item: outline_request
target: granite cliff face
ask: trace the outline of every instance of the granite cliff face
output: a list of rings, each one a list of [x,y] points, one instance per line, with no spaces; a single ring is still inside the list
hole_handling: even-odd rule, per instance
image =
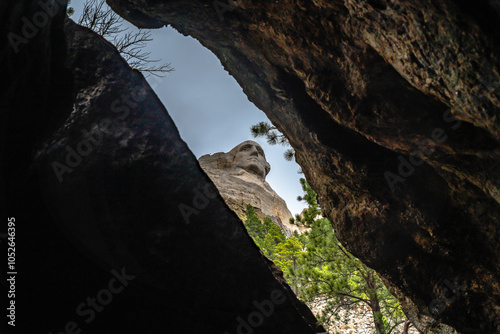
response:
[[[287,236],[293,236],[293,231],[301,232],[303,230],[296,225],[290,224],[289,219],[293,217],[285,202],[271,187],[265,180],[265,179],[254,173],[247,166],[246,169],[236,167],[237,163],[235,155],[230,152],[226,153],[220,153],[201,156],[198,161],[203,169],[214,183],[222,197],[231,209],[244,221],[246,206],[249,204],[253,206],[261,219],[266,216],[272,219],[274,223],[278,225]],[[240,147],[245,144],[249,144],[262,149],[258,143],[251,141],[247,141],[235,147],[232,151],[236,151]],[[256,150],[254,154],[258,154]]]
[[[220,7],[220,2],[200,1],[106,0],[118,13],[140,27],[154,28],[169,24],[184,34],[194,37],[215,54],[229,73],[238,81],[246,94],[288,138],[296,153],[296,158],[310,184],[318,194],[325,215],[332,221],[340,239],[349,250],[382,275],[405,304],[406,312],[422,330],[432,325],[433,318],[453,326],[461,332],[500,333],[500,247],[499,241],[500,193],[500,94],[500,18],[498,1],[406,0],[262,1],[236,1]]]

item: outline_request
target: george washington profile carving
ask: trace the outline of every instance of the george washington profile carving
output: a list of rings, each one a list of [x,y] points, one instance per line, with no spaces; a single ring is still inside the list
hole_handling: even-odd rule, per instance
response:
[[[243,212],[247,204],[251,204],[255,208],[261,210],[264,215],[270,217],[289,237],[299,227],[289,224],[289,220],[292,216],[284,201],[271,187],[265,180],[271,168],[266,159],[265,154],[261,146],[255,141],[247,140],[236,146],[227,153],[221,152],[210,155],[205,155],[199,158],[200,165],[214,183],[222,196],[230,208],[238,214],[240,218],[244,218]]]

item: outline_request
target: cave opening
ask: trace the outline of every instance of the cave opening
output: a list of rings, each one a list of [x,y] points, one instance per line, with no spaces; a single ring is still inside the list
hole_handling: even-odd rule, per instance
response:
[[[255,140],[263,147],[267,160],[271,166],[271,170],[265,179],[271,186],[285,201],[293,216],[300,214],[306,205],[296,199],[301,193],[300,178],[304,176],[299,173],[300,168],[295,161],[286,161],[283,157],[286,147],[279,145],[269,145],[264,138],[253,138],[249,127],[261,122],[271,123],[266,115],[252,103],[248,99],[235,79],[225,70],[217,57],[192,37],[184,36],[170,26],[149,30],[152,36],[142,51],[149,54],[150,59],[159,60],[153,66],[164,62],[169,63],[173,71],[165,74],[155,75],[143,72],[147,80],[168,111],[180,133],[181,137],[187,144],[195,156],[199,158],[203,155],[227,151],[246,140]],[[75,13],[70,17],[78,23],[85,3],[70,3]],[[123,21],[121,35],[139,30],[127,21]]]
[[[297,196],[301,194],[300,178],[304,176],[298,173],[300,166],[294,161],[286,161],[283,156],[286,146],[268,144],[265,138],[253,138],[250,127],[262,121],[270,123],[267,116],[250,101],[234,78],[225,70],[216,56],[192,37],[183,36],[170,26],[152,31],[153,40],[150,44],[151,51],[172,64],[174,71],[163,78],[148,76],[148,81],[164,104],[175,123],[183,139],[197,158],[207,154],[213,154],[219,152],[228,152],[237,145],[247,140],[257,141],[262,147],[271,169],[265,179],[277,193],[284,199],[293,215],[301,213],[305,205],[297,200]]]
[[[148,82],[164,105],[175,123],[183,139],[197,158],[218,152],[228,152],[238,144],[251,138],[250,127],[262,121],[270,122],[266,116],[249,101],[234,78],[225,71],[216,56],[193,38],[183,36],[171,27],[151,30],[152,38],[144,49],[155,59],[162,59],[170,63],[174,71],[163,77],[151,75],[147,77]],[[317,219],[321,212],[314,193],[305,180],[299,181],[304,176],[297,173],[299,166],[292,162],[287,162],[283,157],[284,147],[270,145],[257,137],[256,141],[265,149],[267,161],[273,166],[267,180],[279,195],[283,197],[294,216],[303,213],[303,208],[313,209],[295,220],[295,224],[299,221],[312,230],[311,239],[321,240],[316,244],[309,244],[327,251],[316,256],[331,256],[327,260],[333,267],[323,269],[330,277],[343,271],[349,274],[367,269],[363,284],[367,285],[376,285],[385,295],[385,301],[393,308],[398,308],[397,303],[387,290],[373,271],[369,271],[360,261],[349,255],[336,263],[334,257],[346,255],[346,250],[340,246],[330,222],[326,219]],[[253,215],[254,211],[247,207],[243,216],[239,215],[245,222],[249,233],[264,254],[271,259],[284,271],[293,292],[298,295],[302,293],[313,293],[315,288],[312,284],[307,291],[299,291],[299,284],[288,268],[291,260],[293,270],[297,269],[293,252],[302,252],[306,250],[307,237],[292,233],[286,236],[275,229],[265,219],[256,226],[250,224],[263,216]],[[369,331],[372,327],[369,308],[353,306],[358,303],[348,298],[348,293],[336,294],[331,303],[324,303],[315,297],[308,305],[319,315],[319,310],[325,310],[326,315],[322,318],[322,322],[332,324],[331,315],[339,311],[339,305],[345,309],[341,314],[346,320],[363,319],[365,323],[357,328],[358,332]],[[288,91],[295,91],[294,86],[301,86],[290,77]],[[401,325],[405,325],[405,320],[400,309],[396,320]],[[280,239],[272,250],[266,253],[270,249],[266,242]],[[313,105],[308,96],[302,96],[303,103]],[[356,278],[351,278],[344,288],[355,282]],[[136,28],[125,22],[123,23],[131,29]],[[301,200],[297,202],[297,195],[302,195]],[[318,263],[314,262],[311,267],[318,267]],[[346,312],[350,307],[354,312]],[[325,122],[326,127],[331,123]],[[77,8],[74,15],[78,15]]]

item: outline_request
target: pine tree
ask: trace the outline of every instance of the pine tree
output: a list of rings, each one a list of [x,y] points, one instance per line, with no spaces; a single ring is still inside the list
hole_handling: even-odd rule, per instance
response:
[[[294,272],[297,268],[297,261],[301,256],[304,250],[304,246],[302,242],[296,237],[288,237],[284,242],[280,242],[275,248],[275,256],[274,263],[279,266],[282,270],[287,280],[291,286],[296,295],[299,293],[297,283],[297,278]]]
[[[74,8],[70,6],[71,2],[71,0],[68,0],[67,4],[67,8],[66,12],[69,18],[70,17],[74,14]]]
[[[246,210],[245,215],[246,213],[245,226],[250,236],[255,239],[264,239],[265,235],[266,235],[265,230],[265,228],[261,221],[257,216],[253,207],[249,204],[248,204],[246,208]]]
[[[269,145],[275,145],[279,144],[285,146],[290,146],[288,139],[282,134],[278,132],[277,128],[273,126],[267,122],[261,122],[250,127],[251,133],[254,138],[261,137],[265,137]],[[284,157],[287,161],[291,161],[294,158],[295,154],[293,149],[289,148],[284,153]]]
[[[332,225],[328,219],[319,217],[321,211],[317,202],[316,194],[304,179],[300,179],[304,195],[298,199],[308,203],[308,208],[302,212],[302,216],[296,216],[296,222],[310,228],[305,245],[305,251],[301,253],[294,266],[288,265],[288,270],[284,270],[287,275],[287,280],[296,281],[297,291],[301,299],[310,304],[314,304],[318,300],[326,300],[327,304],[319,320],[326,325],[337,319],[336,314],[340,308],[346,308],[355,304],[364,303],[371,309],[377,334],[390,334],[396,326],[404,322],[405,317],[397,301],[389,292],[375,271],[365,266],[362,262],[346,251],[336,237]]]
[[[267,257],[272,260],[276,259],[276,247],[281,243],[286,242],[286,237],[282,230],[275,224],[272,221],[268,216],[264,218],[263,223],[257,216],[253,207],[249,204],[246,208],[244,224],[249,234],[264,254]]]

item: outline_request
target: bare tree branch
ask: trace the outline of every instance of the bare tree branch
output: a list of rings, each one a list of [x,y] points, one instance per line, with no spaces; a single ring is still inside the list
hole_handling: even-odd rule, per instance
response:
[[[151,32],[146,30],[140,29],[136,31],[126,31],[129,29],[122,27],[124,21],[106,5],[104,0],[87,0],[84,5],[83,12],[79,19],[78,23],[94,31],[112,43],[131,67],[147,74],[146,76],[151,75],[162,77],[174,70],[170,63],[156,64],[162,59],[150,59],[150,52],[143,51],[148,42],[152,41]]]

